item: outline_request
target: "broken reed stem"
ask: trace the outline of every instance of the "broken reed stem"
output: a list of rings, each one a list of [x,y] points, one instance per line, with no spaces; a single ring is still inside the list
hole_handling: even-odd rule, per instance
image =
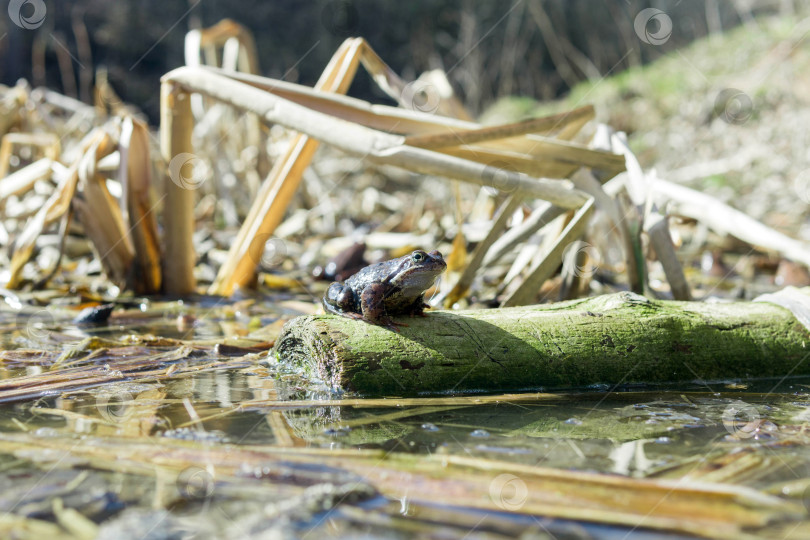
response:
[[[328,94],[283,81],[207,68],[209,72],[218,73],[232,80],[241,82],[319,112],[383,132],[401,134],[414,137],[442,133],[464,132],[479,129],[482,125],[453,118],[406,109],[374,104],[342,95]],[[603,177],[602,182],[626,169],[624,156],[614,154],[609,151],[592,149],[554,137],[526,135],[513,137],[506,141],[492,140],[475,145],[476,152],[466,153],[478,158],[474,160],[490,163],[497,160],[510,162],[508,156],[517,157],[525,155],[518,163],[530,161],[532,157],[542,159],[533,163],[533,167],[538,168],[540,163],[549,163],[549,173],[535,174],[516,165],[516,169],[528,174],[553,178],[565,178],[580,166],[590,166],[607,172],[609,176]],[[448,147],[440,150],[445,153],[461,151],[459,148]],[[493,155],[481,155],[482,150]],[[566,172],[552,173],[556,170]]]
[[[528,274],[523,283],[502,302],[500,307],[509,307],[530,304],[536,300],[537,292],[545,281],[550,278],[563,261],[563,254],[568,246],[583,235],[594,207],[594,198],[589,198],[587,202],[580,208],[556,240],[548,253],[528,270]]]
[[[728,234],[759,248],[766,252],[775,252],[788,259],[810,267],[810,246],[806,243],[787,236],[767,226],[744,213],[737,210],[713,197],[690,188],[667,181],[657,177],[652,187],[656,194],[667,197],[670,203],[668,210],[671,215],[678,215],[697,220],[720,234]]]
[[[510,195],[504,202],[499,210],[487,235],[476,247],[467,266],[452,289],[444,300],[444,306],[449,309],[453,304],[466,295],[473,282],[477,273],[480,268],[489,249],[502,234],[507,225],[508,220],[521,205],[523,199],[516,195]]]
[[[249,285],[255,278],[255,271],[265,243],[280,223],[306,169],[309,165],[320,143],[317,139],[308,137],[306,133],[298,133],[292,141],[286,154],[274,164],[273,168],[261,187],[256,200],[242,226],[225,262],[220,269],[214,282],[209,289],[210,294],[230,295],[235,288]],[[315,87],[318,91],[345,93],[354,77],[358,65],[357,50],[359,43],[355,40],[347,40],[333,56]]]
[[[645,221],[644,228],[647,233],[656,255],[661,263],[675,300],[688,301],[693,299],[681,264],[677,257],[673,243],[668,223],[668,218],[657,211],[651,211]]]
[[[124,122],[119,147],[120,154],[119,175],[123,188],[122,207],[126,213],[127,235],[133,245],[135,255],[134,266],[128,276],[129,288],[140,294],[155,294],[160,292],[162,284],[160,242],[154,204],[151,197],[152,172],[148,129],[145,124],[129,116]]]
[[[181,178],[173,178],[171,173],[167,172],[165,179],[165,201],[164,212],[165,236],[163,268],[163,284],[165,294],[184,295],[194,292],[196,284],[194,273],[195,256],[192,238],[194,227],[193,207],[194,203],[194,192],[192,188],[184,185]],[[161,154],[167,166],[181,154],[192,154],[191,138],[193,123],[189,94],[171,82],[164,82],[161,86],[161,126],[160,130]],[[192,155],[188,158],[186,167],[191,167],[193,163]],[[175,176],[182,176],[182,169],[177,169]]]
[[[257,113],[268,124],[276,123],[305,133],[349,154],[362,157],[371,162],[392,165],[416,172],[453,178],[481,186],[492,185],[495,173],[505,189],[525,192],[524,196],[532,196],[550,201],[564,208],[579,208],[589,199],[585,194],[571,187],[569,183],[530,177],[499,168],[404,144],[404,137],[382,132],[332,117],[240,83],[206,69],[185,67],[176,69],[165,76],[164,80],[173,81],[191,91],[198,92],[244,111]]]
[[[200,30],[200,48],[213,47],[219,47],[223,46],[232,38],[236,38],[244,53],[244,60],[247,65],[239,65],[247,72],[253,74],[259,73],[259,69],[258,54],[252,34],[246,27],[230,19],[224,19],[210,27]]]
[[[4,205],[7,198],[13,195],[19,195],[33,188],[34,184],[39,181],[48,178],[52,173],[52,168],[53,160],[49,158],[43,158],[20,169],[9,175],[5,176],[0,173],[0,206]],[[2,154],[2,150],[0,150],[0,155]]]
[[[423,135],[407,137],[404,144],[424,148],[436,149],[451,146],[467,145],[535,133],[546,133],[568,125],[573,122],[582,120],[587,121],[594,117],[594,107],[589,105],[571,111],[544,117],[529,119],[514,123],[455,132]]]
[[[639,294],[644,293],[644,285],[639,268],[639,262],[625,215],[621,212],[621,205],[617,199],[606,192],[603,186],[590,170],[582,168],[570,177],[576,188],[594,197],[597,208],[606,213],[612,224],[611,232],[615,231],[619,237],[623,248],[625,263],[625,269],[630,290]]]

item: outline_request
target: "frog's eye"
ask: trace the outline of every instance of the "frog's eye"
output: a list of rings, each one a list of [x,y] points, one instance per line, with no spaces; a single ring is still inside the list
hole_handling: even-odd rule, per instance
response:
[[[417,263],[422,261],[425,257],[425,255],[421,252],[416,251],[412,255],[412,260]]]

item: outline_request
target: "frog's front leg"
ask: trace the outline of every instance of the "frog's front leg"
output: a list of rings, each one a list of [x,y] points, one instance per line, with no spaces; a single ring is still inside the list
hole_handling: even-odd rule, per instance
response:
[[[410,316],[412,318],[416,316],[425,317],[429,317],[424,311],[425,308],[430,308],[431,306],[424,302],[424,297],[419,297],[414,303],[408,310],[407,312]]]
[[[398,326],[407,326],[406,324],[394,322],[387,313],[384,302],[385,293],[387,286],[381,283],[373,283],[365,287],[360,296],[361,304],[361,308],[363,319],[373,324],[381,325],[398,332],[399,330]]]

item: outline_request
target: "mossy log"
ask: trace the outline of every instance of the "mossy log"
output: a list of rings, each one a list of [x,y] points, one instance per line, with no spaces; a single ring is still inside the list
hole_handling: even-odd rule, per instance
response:
[[[398,332],[359,321],[333,315],[301,316],[286,324],[275,346],[278,361],[296,364],[334,388],[365,395],[392,396],[571,388],[602,384],[649,383],[777,377],[810,374],[810,334],[787,309],[765,302],[714,303],[655,301],[629,292],[554,304],[486,310],[428,312],[426,318],[398,319],[409,325]]]

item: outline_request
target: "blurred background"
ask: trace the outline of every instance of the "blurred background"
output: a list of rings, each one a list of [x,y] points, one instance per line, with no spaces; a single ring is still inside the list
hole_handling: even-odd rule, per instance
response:
[[[501,96],[518,95],[537,100],[556,99],[582,80],[595,79],[648,63],[699,38],[754,21],[758,15],[777,13],[790,16],[797,7],[792,0],[679,0],[663,1],[617,0],[596,3],[590,0],[520,0],[513,2],[460,0],[432,1],[322,0],[307,2],[296,0],[249,1],[203,0],[63,0],[46,3],[48,13],[40,30],[32,33],[11,23],[6,17],[0,18],[0,82],[12,86],[20,77],[90,103],[94,75],[98,67],[107,67],[111,84],[124,101],[139,106],[155,124],[159,107],[158,82],[161,75],[183,64],[183,44],[186,31],[209,26],[229,17],[253,31],[260,58],[260,71],[268,76],[312,86],[341,41],[350,36],[364,36],[385,61],[407,81],[427,69],[445,69],[455,90],[470,111],[476,115]],[[648,46],[634,34],[634,16],[649,6],[666,11],[673,26],[664,47]],[[388,99],[361,73],[349,94],[366,99]],[[23,16],[33,13],[35,1],[22,2]]]
[[[223,49],[195,40],[202,34],[217,35],[217,27],[246,28],[257,51],[258,64],[249,71],[312,87],[346,38],[360,36],[405,81],[413,81],[432,69],[443,72],[469,116],[483,124],[501,124],[593,106],[596,117],[570,141],[585,146],[594,144],[599,126],[626,134],[627,147],[649,178],[668,180],[707,195],[799,241],[810,241],[810,102],[810,3],[806,0],[613,0],[411,1],[333,0],[301,1],[148,0],[7,0],[8,15],[0,18],[0,80],[9,99],[0,103],[0,120],[6,119],[10,132],[48,133],[68,151],[95,126],[117,116],[134,116],[149,122],[153,155],[158,157],[156,131],[158,125],[160,77],[185,64],[225,65]],[[294,261],[311,267],[340,252],[354,236],[375,232],[409,234],[431,230],[430,245],[459,238],[453,249],[463,253],[459,222],[488,221],[496,204],[472,185],[455,189],[447,182],[375,168],[324,146],[288,210],[287,226],[280,227],[289,269]],[[217,180],[200,189],[196,221],[222,252],[201,249],[209,265],[200,281],[210,281],[270,169],[270,164],[284,153],[290,134],[276,125],[250,140],[247,115],[233,111],[215,127],[199,122],[193,145]],[[708,227],[691,227],[701,216],[694,210],[672,237],[689,266],[724,278],[752,251],[749,243],[729,239],[726,229],[711,237]],[[348,94],[373,103],[395,103],[359,68]],[[771,257],[764,262],[777,285],[810,283],[810,274],[802,267],[797,281],[779,280],[783,260]],[[68,110],[64,124],[36,108],[44,93],[57,111]],[[399,201],[413,199],[415,190],[437,221],[419,220],[422,211]],[[10,173],[30,164],[32,156],[9,155]],[[394,248],[387,236],[370,258],[379,260]],[[156,159],[156,178],[166,178],[163,160]],[[318,241],[337,236],[340,242],[323,246]],[[555,148],[548,157],[565,160]],[[31,92],[44,86],[56,92]],[[41,205],[32,198],[31,213]],[[472,247],[480,237],[466,237]],[[213,230],[230,231],[214,238]],[[363,205],[353,204],[363,192]]]

